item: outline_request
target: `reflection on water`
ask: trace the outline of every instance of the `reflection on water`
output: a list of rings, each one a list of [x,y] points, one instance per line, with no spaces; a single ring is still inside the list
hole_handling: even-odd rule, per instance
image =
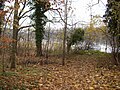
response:
[[[99,51],[104,52],[111,53],[112,49],[108,44],[106,49],[106,45],[102,44],[101,44],[99,45],[94,46],[94,50],[101,50]]]
[[[107,45],[107,49],[105,44],[95,44],[93,45],[92,45],[89,47],[89,50],[100,50],[98,51],[110,53],[112,52],[112,49],[110,45]],[[71,49],[73,49],[77,48],[81,50],[82,49],[83,50],[88,50],[88,49],[86,49],[86,45],[83,43],[81,46],[80,44],[76,46],[74,45],[71,46]]]

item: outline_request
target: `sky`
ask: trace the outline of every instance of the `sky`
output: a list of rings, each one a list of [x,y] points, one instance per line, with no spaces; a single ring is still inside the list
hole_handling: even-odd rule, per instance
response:
[[[71,4],[73,12],[72,16],[68,15],[68,23],[71,24],[72,22],[75,23],[79,21],[86,21],[81,23],[85,24],[86,22],[89,23],[90,21],[90,10],[89,5],[95,4],[98,3],[98,0],[72,0],[72,4]],[[105,5],[107,4],[107,0],[100,0],[99,4],[93,6],[92,9],[92,14],[93,16],[98,15],[100,15],[102,17],[104,14],[106,9]],[[51,27],[56,28],[60,28],[64,27],[64,24],[54,23],[56,24],[51,24]],[[80,23],[76,24],[79,26],[82,24]],[[50,19],[50,14],[48,14],[47,15]]]
[[[76,14],[76,18],[84,19],[86,21],[90,19],[90,9],[88,5],[92,4],[91,3],[91,1],[92,1],[93,4],[95,4],[99,1],[98,0],[76,0],[77,1],[73,2],[73,7],[74,7],[77,9],[73,12]],[[99,15],[103,15],[105,12],[106,8],[100,1],[99,4],[96,5],[92,7],[92,14],[94,15],[98,14]],[[107,0],[100,0],[105,3],[104,4],[108,3],[107,2]]]
[[[87,25],[90,21],[90,10],[89,5],[94,4],[95,4],[99,1],[97,0],[69,0],[67,1],[72,1],[71,5],[72,9],[70,11],[74,10],[73,11],[72,15],[70,12],[68,15],[68,23],[70,24],[74,23],[73,24],[77,22],[80,22],[80,23],[77,24],[78,27],[82,26],[81,25],[81,23],[84,24],[86,24],[87,21]],[[95,15],[100,15],[102,17],[104,14],[106,9],[105,5],[107,4],[107,0],[100,0],[99,4],[96,5],[92,7],[92,13],[93,17]],[[51,28],[57,29],[60,28],[64,28],[64,23],[62,22],[60,23],[59,21],[58,23],[50,24]],[[48,18],[52,20],[54,18],[51,16],[58,17],[59,17],[59,15],[55,13],[51,12],[47,12],[46,14]],[[25,25],[30,23],[30,19],[28,19],[22,24]],[[24,21],[23,18],[20,22],[20,24]],[[50,26],[49,25],[49,23],[47,23],[46,27]],[[64,9],[64,8],[63,6],[59,7]],[[28,10],[28,7],[25,9]],[[11,6],[13,4],[12,2]],[[80,21],[85,21],[83,22]]]

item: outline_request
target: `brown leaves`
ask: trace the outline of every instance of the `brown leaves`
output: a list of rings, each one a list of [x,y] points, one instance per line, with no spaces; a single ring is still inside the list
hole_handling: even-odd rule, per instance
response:
[[[8,77],[12,79],[9,80],[13,80],[14,78],[14,84],[12,84],[18,88],[16,89],[22,89],[23,86],[25,90],[115,90],[120,89],[120,79],[119,81],[120,75],[120,71],[117,69],[115,68],[119,68],[117,66],[113,69],[109,69],[105,67],[97,67],[100,61],[100,59],[102,63],[106,58],[105,57],[99,58],[95,57],[97,56],[78,55],[76,56],[72,56],[68,57],[66,61],[67,65],[66,66],[62,66],[58,64],[50,64],[41,66],[36,64],[36,66],[32,65],[31,66],[16,68],[18,69],[17,72],[19,76],[20,77]],[[59,59],[54,57],[49,57],[50,60],[59,62],[60,58]],[[1,78],[0,76],[0,80],[2,80]],[[6,79],[5,81],[7,82]],[[103,58],[103,61],[102,60]]]
[[[5,16],[5,14],[9,11],[6,11],[0,10],[0,18],[4,16]]]
[[[7,43],[15,42],[17,40],[12,39],[8,37],[1,37],[0,40],[0,42]]]
[[[8,37],[5,36],[0,38],[0,43],[2,43],[2,45],[0,45],[0,49],[4,49],[9,48],[9,44],[16,41],[17,40],[12,39]]]

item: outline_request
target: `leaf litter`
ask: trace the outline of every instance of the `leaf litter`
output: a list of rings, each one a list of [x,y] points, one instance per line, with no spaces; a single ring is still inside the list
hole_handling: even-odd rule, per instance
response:
[[[120,90],[120,67],[112,65],[107,57],[97,57],[93,55],[89,56],[85,55],[76,55],[74,56],[68,56],[66,59],[66,64],[65,66],[61,66],[59,63],[44,65],[39,65],[39,64],[23,67],[20,65],[18,65],[16,72],[13,72],[16,74],[4,76],[0,75],[0,90]],[[57,57],[56,58],[51,57],[50,60],[54,61],[54,60],[59,62],[63,60],[62,59]],[[10,72],[12,71],[8,71],[6,72]]]

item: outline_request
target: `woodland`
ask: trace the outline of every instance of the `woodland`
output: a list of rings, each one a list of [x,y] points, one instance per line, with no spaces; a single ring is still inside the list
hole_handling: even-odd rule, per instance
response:
[[[0,0],[0,90],[120,90],[120,0],[107,0],[107,4],[104,3],[103,0],[96,0],[96,3],[92,3],[93,0],[88,5],[90,13],[90,19],[89,23],[85,24],[81,21],[73,23],[74,19],[73,16],[74,9],[72,5],[73,0]],[[92,15],[92,8],[102,3],[106,9],[103,16],[99,15]],[[58,22],[58,28],[53,28],[52,25]],[[63,27],[59,28],[60,23]],[[53,16],[57,13],[57,17]],[[71,21],[70,21],[69,17],[72,17]],[[51,17],[52,19],[48,18]]]

